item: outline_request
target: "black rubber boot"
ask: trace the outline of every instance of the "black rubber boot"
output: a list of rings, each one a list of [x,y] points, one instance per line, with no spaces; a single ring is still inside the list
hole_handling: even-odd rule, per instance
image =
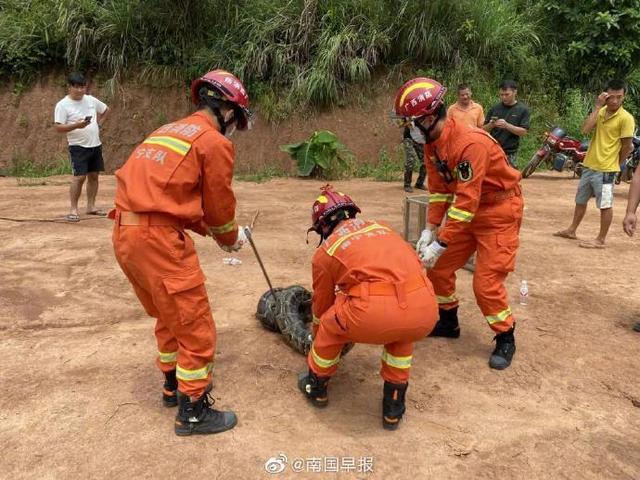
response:
[[[169,372],[163,372],[165,377],[165,381],[163,387],[163,391],[162,400],[164,407],[174,407],[178,405],[177,392],[178,384],[176,376],[176,370],[173,370]]]
[[[493,340],[496,340],[496,346],[490,358],[489,363],[490,367],[494,369],[503,370],[510,366],[514,354],[516,349],[514,333],[515,325],[507,332],[501,333],[495,336]]]
[[[424,183],[426,178],[426,168],[423,162],[421,164],[418,177],[415,184],[415,188],[422,190],[427,190]]]
[[[459,307],[455,307],[449,310],[439,309],[439,319],[434,328],[428,336],[432,337],[458,338],[460,335],[460,330],[457,313]]]
[[[298,386],[300,390],[311,402],[315,406],[319,408],[325,408],[328,404],[328,398],[327,387],[330,377],[319,377],[309,369],[308,373],[300,373],[298,377]]]
[[[398,427],[406,408],[405,407],[405,396],[408,385],[408,383],[402,384],[396,384],[385,381],[383,389],[383,402],[382,406],[383,410],[383,428],[389,430],[396,430]]]
[[[237,423],[237,418],[234,412],[228,411],[218,411],[212,407],[214,402],[209,393],[205,392],[200,398],[195,399],[178,392],[179,410],[176,416],[175,423],[175,433],[180,436],[188,436],[194,434],[213,434],[223,432],[232,429]]]
[[[408,193],[412,193],[413,192],[413,188],[411,187],[412,177],[413,173],[412,170],[405,170],[404,175],[404,191]]]

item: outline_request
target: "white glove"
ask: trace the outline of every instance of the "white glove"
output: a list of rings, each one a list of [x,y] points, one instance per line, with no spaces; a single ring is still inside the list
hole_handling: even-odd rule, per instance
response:
[[[239,227],[238,232],[237,239],[233,245],[220,245],[223,250],[230,253],[235,252],[240,250],[244,244],[248,242],[248,239],[245,233],[245,229],[250,227]]]
[[[429,229],[424,229],[419,239],[416,244],[416,251],[420,256],[423,250],[430,244],[435,240],[434,231]]]
[[[432,241],[424,250],[420,252],[419,256],[424,266],[428,269],[433,268],[439,258],[445,251],[447,247],[442,245],[437,241]]]

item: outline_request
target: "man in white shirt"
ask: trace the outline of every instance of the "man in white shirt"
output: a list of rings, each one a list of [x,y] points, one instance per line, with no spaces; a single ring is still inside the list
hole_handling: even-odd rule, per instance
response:
[[[91,95],[86,94],[86,81],[83,75],[79,73],[72,73],[68,78],[68,94],[56,104],[54,116],[54,127],[58,132],[66,134],[69,146],[69,153],[74,177],[70,189],[70,196],[71,206],[70,213],[65,217],[67,221],[74,222],[79,221],[78,204],[85,178],[87,179],[87,214],[92,215],[105,216],[105,212],[96,208],[95,203],[98,190],[98,180],[99,172],[104,170],[99,129],[109,112],[107,105]]]

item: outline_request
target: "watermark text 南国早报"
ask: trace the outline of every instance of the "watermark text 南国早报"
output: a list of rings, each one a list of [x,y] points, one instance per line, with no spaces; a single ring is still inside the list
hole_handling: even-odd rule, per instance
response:
[[[269,458],[264,465],[265,471],[271,474],[278,474],[288,470],[295,473],[305,472],[308,473],[335,473],[342,472],[365,473],[373,473],[374,458],[369,456],[355,457],[349,456],[339,457],[335,456],[313,457],[295,457],[290,460],[285,454],[281,453],[276,456]]]

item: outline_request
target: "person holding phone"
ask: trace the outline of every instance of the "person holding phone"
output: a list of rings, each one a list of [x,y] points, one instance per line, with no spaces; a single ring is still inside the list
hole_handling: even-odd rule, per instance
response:
[[[91,95],[86,94],[87,84],[85,77],[80,73],[75,72],[68,77],[68,94],[56,104],[54,115],[54,127],[58,132],[66,134],[69,147],[69,154],[74,177],[70,187],[70,211],[64,218],[71,223],[80,221],[78,210],[78,203],[83,184],[87,179],[87,206],[86,213],[92,215],[105,216],[107,213],[95,207],[95,202],[98,190],[98,180],[99,172],[104,170],[104,164],[102,154],[102,146],[99,134],[99,128],[106,118],[109,112],[107,105]]]
[[[510,163],[515,168],[517,168],[517,154],[521,137],[527,134],[530,124],[530,117],[529,108],[517,100],[517,85],[515,81],[511,80],[504,80],[499,86],[499,93],[501,102],[493,106],[488,112],[482,128],[489,133],[498,142],[505,152]]]
[[[554,233],[554,236],[575,240],[577,229],[585,215],[588,201],[593,196],[596,200],[596,206],[600,211],[600,231],[594,240],[580,242],[579,246],[585,248],[605,248],[605,240],[613,218],[613,192],[616,174],[633,149],[632,141],[635,125],[633,116],[622,107],[627,87],[624,81],[616,79],[608,82],[606,90],[598,95],[592,112],[585,120],[582,126],[582,133],[586,135],[595,129],[595,134],[589,146],[583,165],[584,166],[576,192],[574,213],[572,222],[568,228]]]

